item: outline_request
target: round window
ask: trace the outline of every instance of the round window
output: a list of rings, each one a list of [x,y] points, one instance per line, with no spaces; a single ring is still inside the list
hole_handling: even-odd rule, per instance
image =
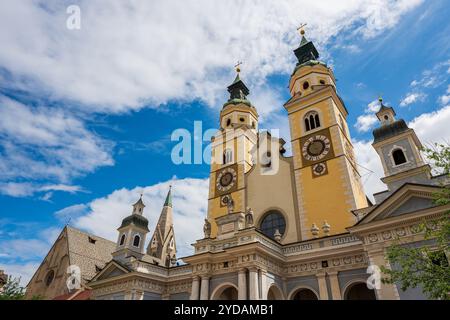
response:
[[[50,270],[47,274],[45,280],[46,287],[47,286],[49,286],[52,282],[54,278],[54,274],[55,275],[53,270]]]
[[[284,217],[279,211],[273,210],[267,213],[262,221],[260,226],[260,230],[267,236],[273,239],[275,233],[277,229],[281,235],[284,235],[286,227],[286,223]]]

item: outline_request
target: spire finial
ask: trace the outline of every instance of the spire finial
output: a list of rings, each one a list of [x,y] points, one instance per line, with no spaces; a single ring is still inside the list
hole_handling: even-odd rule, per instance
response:
[[[170,184],[169,188],[168,195],[167,193],[166,199],[164,203],[164,206],[167,206],[172,207],[172,199],[171,190],[172,186]]]
[[[244,64],[242,62],[242,61],[237,61],[237,64],[234,66],[237,73],[239,74],[241,70],[240,68],[240,65]]]
[[[299,31],[300,35],[303,36],[304,36],[305,33],[304,28],[307,24],[308,23],[301,23],[299,27],[298,26],[297,31]]]

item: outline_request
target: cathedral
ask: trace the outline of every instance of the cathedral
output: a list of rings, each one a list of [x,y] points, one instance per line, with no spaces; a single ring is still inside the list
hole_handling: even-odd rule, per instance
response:
[[[129,216],[125,217],[117,230],[117,242],[113,242],[66,226],[27,286],[27,296],[41,295],[49,299],[60,297],[75,299],[82,296],[102,300],[282,300],[427,299],[420,288],[404,290],[397,284],[367,285],[373,275],[368,266],[384,266],[395,269],[385,258],[385,249],[398,239],[406,245],[425,245],[424,235],[417,226],[424,220],[431,221],[444,215],[450,206],[436,206],[433,201],[433,194],[449,182],[446,176],[434,176],[420,153],[421,143],[415,133],[403,119],[397,119],[394,109],[379,99],[378,126],[373,132],[373,145],[383,166],[385,190],[373,195],[374,204],[367,198],[362,185],[347,122],[348,111],[338,92],[332,69],[319,59],[319,54],[313,42],[307,40],[302,30],[300,46],[294,50],[297,61],[289,81],[290,98],[284,105],[289,120],[292,155],[286,157],[285,140],[258,129],[258,109],[249,100],[250,91],[240,77],[239,68],[235,79],[228,87],[229,97],[219,114],[219,128],[211,143],[212,161],[210,169],[208,211],[204,224],[192,228],[203,228],[204,236],[193,244],[194,250],[191,256],[177,257],[172,208],[176,205],[169,190],[158,221],[152,226],[145,216],[145,205],[141,198],[133,205]],[[69,290],[67,268],[75,264],[81,268],[81,289]]]

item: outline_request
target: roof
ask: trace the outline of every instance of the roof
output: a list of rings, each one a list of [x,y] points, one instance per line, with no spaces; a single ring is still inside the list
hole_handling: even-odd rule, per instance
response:
[[[229,104],[238,104],[242,103],[251,106],[251,102],[247,99],[247,95],[250,93],[248,88],[245,84],[240,78],[238,73],[235,78],[232,84],[227,87],[227,89],[230,94],[230,96],[228,100],[223,106],[224,107]]]
[[[131,224],[133,224],[146,230],[147,231],[149,231],[148,226],[148,219],[143,216],[144,215],[137,214],[133,214],[123,219],[122,222],[121,227],[120,225],[119,229],[127,226]]]
[[[172,207],[172,199],[171,188],[170,186],[168,193],[166,197],[166,199],[164,203],[164,206],[168,206]]]
[[[376,128],[373,132],[374,140],[373,144],[378,142],[394,136],[409,130],[409,128],[406,123],[403,119],[401,119],[389,124],[381,126],[382,127]]]
[[[145,207],[145,204],[143,203],[142,196],[141,196],[138,201],[134,204],[132,205],[135,206],[140,206]]]
[[[67,227],[68,246],[70,263],[79,266],[81,270],[83,279],[88,280],[92,279],[99,269],[102,269],[112,258],[111,252],[115,251],[116,246],[115,242],[93,235],[71,227]]]
[[[74,292],[54,297],[53,300],[90,300],[91,295],[93,290],[87,289],[83,290],[78,290]]]
[[[317,60],[318,57],[319,59],[319,54],[317,50],[312,42],[307,40],[303,35],[301,41],[301,42],[298,48],[294,50],[294,52],[298,60],[298,65],[300,65],[310,60]]]

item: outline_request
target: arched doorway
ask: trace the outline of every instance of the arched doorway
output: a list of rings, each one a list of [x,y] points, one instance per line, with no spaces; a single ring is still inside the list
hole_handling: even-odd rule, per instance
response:
[[[283,295],[281,291],[276,285],[273,285],[269,288],[267,296],[267,300],[284,300]]]
[[[291,299],[294,300],[318,300],[318,297],[315,292],[310,289],[306,288],[303,288],[299,289],[293,294]]]
[[[344,299],[347,300],[376,300],[375,290],[369,289],[366,284],[367,283],[362,282],[358,282],[349,286],[346,290],[344,295]]]
[[[238,292],[237,288],[233,285],[223,285],[215,290],[211,296],[211,300],[238,300]]]

